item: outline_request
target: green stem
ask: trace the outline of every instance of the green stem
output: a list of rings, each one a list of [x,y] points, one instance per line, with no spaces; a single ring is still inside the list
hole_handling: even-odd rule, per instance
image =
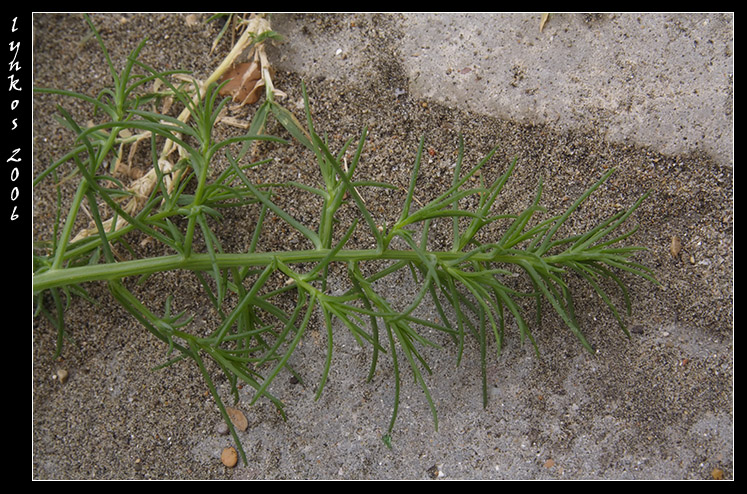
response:
[[[66,248],[69,244],[76,218],[83,200],[86,195],[88,188],[86,181],[81,181],[78,186],[70,208],[67,217],[65,224],[61,232],[61,236],[57,242],[57,247],[55,251],[55,256],[52,265],[52,269],[58,269],[62,267],[62,263],[65,257]]]
[[[212,270],[216,264],[220,269],[253,266],[266,266],[277,261],[287,264],[323,261],[330,253],[332,249],[315,249],[287,252],[253,253],[234,254],[230,253],[218,253],[213,256],[195,253],[188,257],[175,255],[120,262],[113,264],[90,265],[49,270],[34,276],[32,289],[36,292],[55,287],[93,281],[122,279],[123,277],[147,275],[158,272],[179,269],[195,271]],[[334,255],[334,262],[361,262],[375,260],[393,260],[417,262],[421,260],[421,254],[413,251],[388,249],[383,251],[376,249],[366,250],[341,250]],[[465,254],[448,251],[429,252],[438,262],[448,262],[461,258]],[[487,252],[476,254],[470,258],[475,261],[491,262],[495,258],[494,254]],[[515,256],[503,254],[500,262],[516,263],[520,260],[525,260],[523,256]]]

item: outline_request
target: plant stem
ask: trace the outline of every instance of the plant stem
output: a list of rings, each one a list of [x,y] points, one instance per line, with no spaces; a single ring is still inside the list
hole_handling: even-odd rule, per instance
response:
[[[56,287],[94,281],[113,280],[131,276],[140,276],[162,271],[177,270],[206,271],[211,270],[216,264],[220,269],[255,266],[266,266],[276,261],[286,264],[307,263],[322,261],[331,253],[332,249],[321,248],[317,249],[283,252],[255,253],[218,253],[211,257],[209,254],[193,253],[188,257],[174,255],[119,262],[115,264],[82,266],[53,269],[35,275],[33,281],[33,291],[37,292]],[[362,262],[376,260],[390,260],[418,262],[421,258],[419,253],[409,250],[387,249],[383,251],[376,249],[341,250],[334,255],[333,262]],[[428,253],[439,262],[455,261],[464,257],[464,253],[448,251],[432,251]],[[528,258],[518,252],[500,255],[499,262],[516,264]],[[473,255],[470,260],[477,262],[490,262],[496,260],[495,254],[488,252],[481,252]]]

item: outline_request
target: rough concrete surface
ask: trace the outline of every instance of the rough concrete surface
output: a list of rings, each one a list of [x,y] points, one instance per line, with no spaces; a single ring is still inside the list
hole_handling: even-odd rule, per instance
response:
[[[489,403],[483,408],[477,347],[471,341],[459,366],[450,339],[426,356],[433,372],[427,379],[439,414],[437,430],[421,389],[407,379],[390,449],[382,441],[391,413],[393,387],[391,362],[382,362],[371,383],[366,381],[370,355],[341,326],[335,337],[331,376],[319,401],[313,398],[327,346],[320,320],[292,359],[305,384],[281,375],[272,389],[286,404],[286,422],[268,402],[250,406],[251,393],[243,391],[238,405],[248,417],[248,429],[241,433],[249,464],[226,468],[219,455],[233,440],[220,432],[221,419],[196,366],[187,362],[152,371],[166,357],[164,347],[116,304],[103,283],[86,286],[95,304],[75,297],[65,316],[71,335],[60,360],[54,360],[55,331],[45,319],[34,319],[32,478],[37,479],[685,479],[733,478],[733,14],[553,14],[540,32],[540,14],[357,14],[274,14],[271,26],[285,38],[269,50],[277,87],[287,93],[286,106],[300,112],[301,82],[306,83],[317,129],[328,134],[333,150],[368,126],[369,136],[359,171],[364,177],[406,186],[420,137],[425,136],[429,157],[421,171],[417,198],[426,200],[448,187],[459,135],[463,134],[470,163],[500,146],[483,175],[495,179],[514,156],[520,161],[500,204],[507,208],[530,203],[541,176],[546,184],[542,203],[554,214],[613,166],[617,171],[573,224],[580,229],[652,192],[630,221],[640,226],[629,242],[647,247],[639,261],[652,268],[661,286],[631,279],[631,338],[626,338],[611,315],[585,284],[578,284],[578,316],[597,353],[588,354],[550,310],[535,331],[541,357],[511,329],[501,356],[488,362]],[[97,14],[92,17],[115,61],[122,61],[145,36],[150,40],[139,58],[159,70],[185,68],[204,78],[231,48],[226,39],[211,56],[207,52],[220,26],[195,22],[185,14]],[[34,84],[96,94],[110,82],[102,55],[79,14],[34,14]],[[34,97],[35,171],[39,171],[68,150],[73,138],[55,119],[55,104],[61,104],[82,122],[95,117],[84,104],[47,95]],[[193,314],[198,328],[215,320],[196,280],[187,273],[167,273],[132,289],[156,308],[171,294],[178,309]],[[266,148],[275,163],[259,172],[263,180],[316,180],[296,148]],[[54,215],[54,187],[36,189],[34,240],[48,237]],[[225,246],[246,247],[252,219],[245,214],[226,217]],[[380,222],[397,218],[401,194],[365,196]],[[406,301],[416,290],[404,274],[381,289],[394,300]],[[292,195],[288,203],[299,220],[314,221],[314,204]],[[267,248],[287,248],[299,241],[288,231],[268,231]],[[253,107],[230,108],[233,117],[249,119]],[[681,239],[681,252],[671,255],[672,237]],[[70,373],[64,384],[56,377],[59,368]],[[228,382],[217,381],[228,398]],[[333,273],[332,288],[343,276]],[[68,195],[75,183],[60,187]]]

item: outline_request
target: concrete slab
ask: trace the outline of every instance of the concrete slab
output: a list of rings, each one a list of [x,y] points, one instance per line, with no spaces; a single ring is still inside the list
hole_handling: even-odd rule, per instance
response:
[[[666,154],[680,154],[695,151],[705,152],[722,164],[733,165],[734,35],[733,14],[553,14],[540,32],[541,15],[512,13],[413,13],[390,16],[400,31],[395,40],[395,53],[406,74],[412,97],[524,123],[549,124],[561,130],[594,130],[613,142],[643,145]],[[340,36],[336,31],[316,32],[310,37],[304,25],[288,20],[289,16],[275,15],[274,26],[293,42],[283,47],[280,67],[306,74],[360,83],[370,77],[370,69],[391,53],[377,52],[375,37],[355,29]]]

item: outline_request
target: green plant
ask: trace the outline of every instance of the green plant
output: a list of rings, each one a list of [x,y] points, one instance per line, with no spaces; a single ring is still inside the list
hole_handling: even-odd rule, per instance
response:
[[[274,100],[271,83],[246,135],[215,141],[214,127],[226,100],[219,97],[220,84],[173,83],[174,72],[159,72],[137,60],[142,44],[135,49],[119,74],[110,63],[114,85],[94,97],[62,90],[36,89],[85,100],[104,116],[104,123],[82,127],[60,106],[63,123],[76,134],[76,147],[52,164],[34,183],[56,178],[61,164],[72,162],[81,179],[65,217],[60,213],[51,239],[35,249],[33,287],[39,313],[47,316],[57,329],[60,348],[64,334],[64,299],[72,293],[85,294],[84,283],[104,281],[117,301],[150,332],[165,343],[168,357],[161,367],[185,358],[195,361],[235,439],[242,458],[247,460],[206,363],[211,359],[229,380],[236,400],[241,382],[254,388],[254,401],[266,397],[282,411],[283,403],[269,390],[275,376],[289,368],[288,361],[308,330],[314,314],[320,314],[327,334],[327,354],[316,396],[323,392],[332,360],[335,320],[345,326],[371,353],[370,377],[384,354],[390,359],[395,378],[395,403],[384,441],[389,445],[397,416],[403,365],[408,366],[430,405],[437,428],[437,414],[424,376],[430,371],[421,349],[437,345],[423,336],[422,327],[442,332],[455,342],[460,362],[467,336],[477,337],[483,371],[483,400],[487,400],[485,370],[490,345],[499,356],[509,316],[515,323],[522,338],[534,343],[523,299],[533,300],[538,318],[545,304],[555,310],[585,348],[593,350],[576,321],[568,276],[576,275],[585,280],[613,312],[625,332],[624,320],[605,288],[608,281],[620,288],[627,304],[627,288],[621,274],[627,273],[654,281],[649,271],[631,258],[639,248],[620,245],[632,232],[616,233],[644,198],[582,234],[563,236],[559,234],[567,219],[613,172],[606,173],[561,215],[540,219],[542,183],[528,207],[519,214],[497,214],[492,209],[517,164],[515,159],[496,183],[473,185],[480,169],[492,158],[493,152],[471,168],[464,167],[462,144],[450,188],[428,203],[417,208],[413,201],[425,140],[421,140],[398,221],[385,229],[376,223],[359,191],[367,187],[393,187],[389,184],[356,180],[355,174],[363,153],[366,131],[334,153],[315,128],[305,90],[305,124]],[[262,132],[270,115],[315,156],[320,178],[318,185],[289,182],[275,186],[294,187],[321,198],[318,227],[311,229],[275,203],[271,187],[254,182],[251,171],[267,163],[248,161],[244,144],[259,141],[287,142]],[[124,281],[173,270],[189,270],[199,279],[222,322],[207,335],[196,335],[187,313],[172,314],[170,298],[161,311],[138,299]],[[224,208],[252,208],[257,214],[250,247],[244,252],[226,252],[215,230]],[[122,161],[124,146],[148,141],[153,169],[146,188],[138,190],[125,186],[106,165]],[[258,251],[264,222],[272,215],[306,238],[312,247],[304,250]],[[416,296],[401,310],[378,291],[375,282],[406,269],[420,282]],[[434,251],[427,246],[432,225],[439,220],[452,223],[451,249]],[[136,233],[160,244],[168,254],[142,258],[128,242]],[[153,110],[150,104],[165,97],[176,98],[193,123]],[[344,293],[331,292],[326,285],[332,264],[345,266],[349,287]],[[376,242],[370,249],[348,249],[347,244],[359,222]],[[94,229],[74,238],[72,228],[85,204],[94,224]],[[347,201],[355,206],[358,216],[343,233],[337,229],[341,208]],[[508,224],[502,236],[486,243],[478,240],[481,232],[500,221]],[[416,310],[427,298],[437,310],[438,322],[416,316]],[[124,261],[114,255],[114,244],[131,253]],[[521,273],[532,288],[521,289],[515,278]],[[146,85],[158,80],[161,92],[146,92]],[[459,205],[475,198],[478,207],[465,210]],[[174,164],[168,158],[174,149],[180,151]],[[219,160],[228,165],[221,172],[214,165]],[[342,158],[351,150],[354,157],[349,164]],[[112,216],[106,220],[102,207]]]

